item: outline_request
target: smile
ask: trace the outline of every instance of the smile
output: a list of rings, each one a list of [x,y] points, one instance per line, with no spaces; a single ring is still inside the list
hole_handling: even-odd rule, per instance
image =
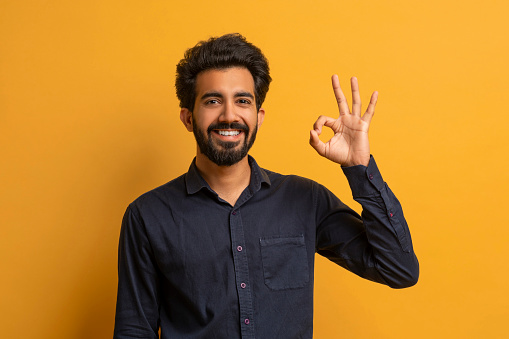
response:
[[[217,133],[223,136],[236,136],[240,134],[240,131],[236,130],[229,130],[231,131],[223,130],[218,130]]]

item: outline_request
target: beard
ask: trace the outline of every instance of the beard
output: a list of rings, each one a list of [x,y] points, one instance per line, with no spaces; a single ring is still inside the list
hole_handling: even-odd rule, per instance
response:
[[[231,166],[237,163],[245,157],[255,141],[258,127],[256,126],[251,136],[249,136],[250,129],[247,125],[236,123],[219,123],[210,125],[207,130],[207,136],[198,128],[193,116],[193,132],[197,143],[201,153],[218,166]],[[214,129],[229,129],[240,130],[244,133],[245,137],[240,148],[237,148],[241,141],[230,142],[218,140],[214,141],[212,138],[212,134]]]

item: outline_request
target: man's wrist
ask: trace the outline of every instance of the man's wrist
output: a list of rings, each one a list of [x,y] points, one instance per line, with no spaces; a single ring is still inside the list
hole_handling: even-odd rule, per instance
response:
[[[341,167],[348,181],[352,191],[353,197],[367,196],[372,194],[377,191],[380,191],[384,185],[384,182],[373,157],[371,155],[370,160],[368,166],[358,165],[359,166]]]
[[[370,164],[369,163],[371,157],[370,156],[366,158],[366,159],[354,161],[342,164],[341,165],[342,168],[352,167],[353,166],[357,166],[361,165],[366,167]]]

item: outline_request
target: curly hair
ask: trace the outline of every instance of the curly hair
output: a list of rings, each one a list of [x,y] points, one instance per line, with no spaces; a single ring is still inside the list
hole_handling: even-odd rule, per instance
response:
[[[185,52],[184,57],[177,65],[177,71],[175,84],[177,96],[180,101],[180,107],[193,111],[196,97],[196,78],[199,73],[211,69],[227,69],[233,67],[243,67],[249,70],[254,80],[256,106],[258,111],[265,99],[271,80],[269,73],[268,61],[259,48],[250,43],[241,34],[233,33],[217,37],[213,37],[205,41],[201,41],[193,47],[189,49]]]

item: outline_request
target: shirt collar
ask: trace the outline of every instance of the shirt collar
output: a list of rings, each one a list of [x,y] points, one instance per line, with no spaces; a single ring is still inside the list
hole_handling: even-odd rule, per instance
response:
[[[186,175],[186,189],[188,194],[195,194],[203,188],[205,188],[211,191],[212,190],[207,183],[200,174],[197,168],[196,163],[196,158],[194,158],[192,162]],[[265,170],[259,167],[257,163],[254,158],[248,155],[248,161],[251,168],[251,177],[249,187],[253,192],[257,191],[261,188],[261,184],[264,183],[270,186],[271,184],[269,177]]]

